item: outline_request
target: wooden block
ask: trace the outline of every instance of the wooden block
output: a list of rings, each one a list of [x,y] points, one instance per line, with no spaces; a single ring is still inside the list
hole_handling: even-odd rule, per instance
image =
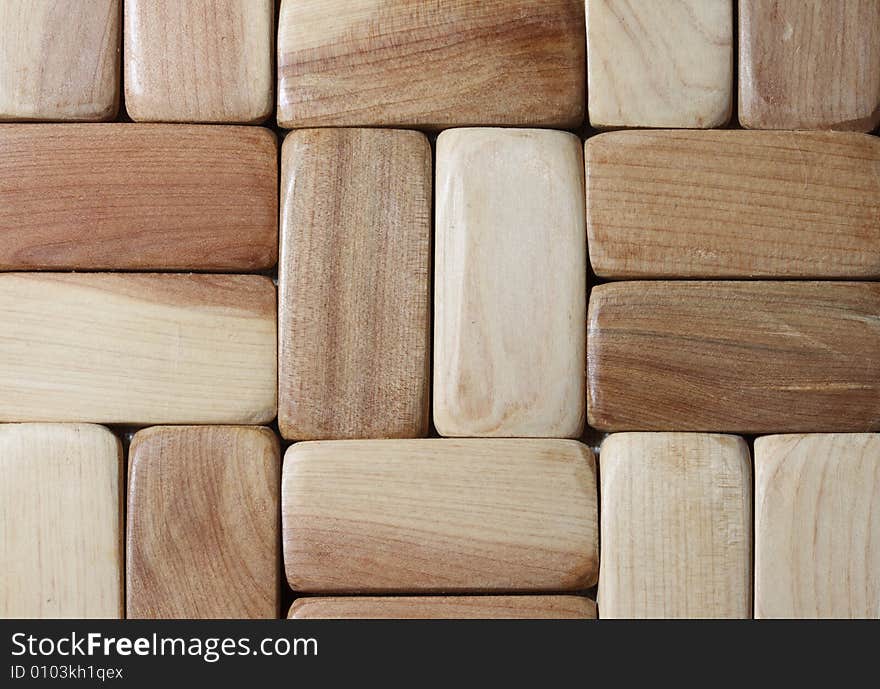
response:
[[[15,324],[0,335],[0,421],[93,421],[130,424],[169,423],[265,423],[274,419],[276,404],[276,334],[275,291],[270,279],[261,276],[124,274],[0,274],[0,323]]]
[[[274,0],[125,0],[125,95],[127,112],[134,121],[244,123],[262,122],[272,113],[273,101]]]
[[[278,439],[270,429],[227,426],[199,427],[152,427],[135,434],[130,449],[126,557],[127,617],[157,619],[278,618],[280,588],[279,573],[280,555],[278,525],[280,468]]]
[[[743,127],[759,129],[831,129],[869,132],[880,124],[880,4],[875,0],[848,0],[844,2],[826,2],[795,0],[739,0],[739,119]]]
[[[121,0],[0,0],[0,121],[67,120],[92,121],[113,120],[116,116],[119,105],[119,61]]]
[[[437,140],[434,372],[434,423],[440,435],[579,437],[583,427],[584,405],[586,266],[582,155],[579,138],[563,132],[535,130],[467,129],[444,132]]]
[[[0,521],[4,526],[0,549],[0,618],[121,618],[123,614],[122,489],[122,450],[120,441],[105,427],[78,424],[0,424]]]
[[[880,618],[880,440],[880,434],[809,434],[761,437],[755,440],[755,616],[761,618]]]
[[[642,131],[605,133],[586,141],[587,221],[591,263],[597,275],[608,278],[709,277],[880,278],[880,142],[876,137],[849,132],[770,132],[746,131],[675,132]]]
[[[295,444],[286,453],[282,486],[282,515],[285,568],[290,585],[297,591],[325,593],[384,592],[547,591],[581,590],[595,584],[598,560],[595,461],[588,447],[572,440],[474,440],[433,439],[421,440],[324,441]]]
[[[702,128],[723,126],[731,117],[733,82],[733,0],[652,0],[648,2],[633,2],[629,0],[586,0],[586,20],[588,53],[589,117],[592,127],[647,127]]]
[[[280,314],[280,386],[279,427],[285,438],[320,439],[423,436],[428,432],[432,173],[430,145],[424,135],[413,131],[340,129],[295,131],[286,138],[283,151],[281,259],[279,266]]]
[[[0,127],[0,270],[153,270],[252,271],[272,268],[277,260],[277,142],[270,130],[248,127],[112,124],[5,125]]]
[[[583,124],[585,75],[584,14],[582,0],[532,0],[417,2],[402,0],[282,0],[279,22],[278,41],[278,123],[283,127],[385,125],[436,128],[470,125],[538,125],[574,128]]]
[[[751,572],[752,554],[751,471],[748,446],[741,437],[718,435],[678,433],[622,433],[607,437],[600,450],[602,554],[598,594],[599,613],[605,618],[750,618],[752,593]]]
[[[588,331],[589,392],[588,405],[590,425],[601,430],[652,430],[719,431],[746,433],[825,431],[868,431],[880,428],[880,283],[830,282],[693,282],[613,282],[592,289]]]
[[[288,619],[596,619],[596,604],[588,598],[570,595],[468,596],[380,597],[321,597],[297,599],[289,610]]]

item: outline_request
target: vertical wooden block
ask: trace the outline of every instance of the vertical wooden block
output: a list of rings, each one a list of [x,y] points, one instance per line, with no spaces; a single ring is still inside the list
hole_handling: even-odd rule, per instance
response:
[[[3,526],[0,541],[0,618],[121,618],[123,613],[122,488],[122,453],[120,441],[105,427],[79,424],[0,424],[0,522]]]
[[[739,0],[739,119],[743,127],[758,129],[831,129],[867,132],[875,129],[880,121],[880,4],[875,0],[848,0],[844,2],[832,2],[793,0]]]
[[[651,0],[647,2],[633,2],[629,0],[586,0],[586,7],[589,119],[593,127],[640,127],[707,128],[725,125],[731,116],[733,83],[733,0]]]
[[[444,2],[419,2],[408,0],[282,0],[278,33],[278,121],[281,127],[338,126],[406,126],[436,128],[471,125],[535,125],[571,128],[582,125],[584,108],[585,59],[583,0],[452,0]]]
[[[279,425],[283,437],[302,439],[417,437],[428,433],[428,380],[430,327],[431,151],[425,135],[411,131],[340,129],[293,132],[283,145],[281,250],[279,266],[280,318]]]
[[[597,604],[602,618],[745,618],[751,615],[752,582],[751,577],[752,548],[751,477],[748,446],[742,438],[722,435],[675,433],[622,433],[607,437],[600,450],[602,554]]]
[[[132,618],[277,618],[279,610],[279,563],[278,519],[280,480],[279,444],[275,435],[267,428],[207,426],[195,427],[168,426],[145,429],[135,434],[130,447],[127,542],[127,617]]]
[[[761,618],[880,618],[880,434],[808,434],[761,437],[755,440],[755,616]]]
[[[112,120],[116,115],[119,104],[119,59],[121,0],[0,0],[0,121],[66,120],[93,121]]]
[[[274,40],[274,0],[125,0],[125,86],[126,108],[130,117],[136,121],[250,123],[265,120],[271,112],[273,104],[273,83],[272,55]]]
[[[297,599],[288,612],[288,619],[595,619],[597,615],[595,602],[585,597],[570,595],[521,595],[517,596],[433,596],[411,597],[402,596],[390,597],[314,597]]]
[[[437,142],[434,374],[434,422],[439,433],[448,436],[516,436],[579,437],[584,417],[586,262],[582,153],[579,139],[568,133],[536,130],[462,129],[442,133]]]

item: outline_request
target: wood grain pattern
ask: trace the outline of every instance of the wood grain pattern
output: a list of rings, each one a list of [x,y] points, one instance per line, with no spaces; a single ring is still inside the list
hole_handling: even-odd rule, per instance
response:
[[[760,132],[756,131],[662,132],[607,132],[586,142],[587,222],[591,262],[596,273],[606,278],[717,277],[880,278],[880,139],[865,134],[841,132]]]
[[[588,53],[589,117],[592,127],[660,127],[705,128],[725,125],[731,116],[733,84],[733,1],[727,0],[586,0],[586,20]]]
[[[590,425],[603,430],[703,430],[748,433],[830,431],[871,431],[880,427],[880,283],[812,282],[636,282],[604,284],[593,289],[590,301],[588,345]]]
[[[124,50],[126,110],[134,121],[245,123],[262,122],[272,113],[273,101],[274,0],[125,0],[125,37]]]
[[[422,133],[397,130],[340,129],[296,131],[288,136],[283,147],[283,207],[279,272],[280,318],[279,427],[285,438],[326,439],[423,436],[428,432],[432,173],[430,144]]]
[[[595,602],[587,598],[571,595],[522,595],[518,596],[486,596],[364,597],[318,597],[297,599],[289,610],[288,619],[593,619],[597,618]]]
[[[81,424],[2,424],[0,430],[0,618],[121,618],[123,613],[122,488],[122,450],[120,441],[106,428]]]
[[[759,129],[831,129],[867,132],[875,129],[880,121],[880,4],[875,0],[847,0],[843,2],[828,2],[821,0],[739,0],[739,120],[744,127]]]
[[[433,417],[440,435],[578,437],[583,429],[584,402],[586,267],[582,153],[579,139],[571,134],[537,130],[463,129],[443,132],[437,140],[437,168]]]
[[[602,618],[744,618],[751,616],[752,585],[751,580],[752,547],[751,474],[748,446],[742,438],[732,436],[679,433],[625,433],[608,436],[601,446],[600,457],[602,532],[602,558],[597,597]]]
[[[755,616],[761,618],[880,618],[880,449],[880,434],[808,434],[761,437],[755,440]]]
[[[321,441],[295,444],[286,453],[282,486],[282,514],[284,557],[288,581],[296,591],[328,593],[373,592],[560,591],[585,589],[595,584],[598,558],[595,461],[588,447],[569,440],[432,440]]]
[[[119,105],[119,65],[121,0],[0,0],[0,121],[68,120],[91,121],[111,120],[116,116]]]
[[[226,426],[178,427],[153,427],[136,433],[130,447],[126,561],[127,617],[160,619],[277,618],[279,611],[279,573],[280,555],[278,527],[280,464],[278,439],[270,429]]]
[[[584,113],[585,54],[583,0],[448,0],[444,2],[414,2],[410,0],[282,0],[278,36],[278,120],[281,127],[378,125],[435,128],[469,125],[539,125],[569,128],[580,126]]]
[[[0,274],[0,323],[16,324],[0,331],[0,421],[87,421],[135,424],[162,423],[265,423],[274,419],[276,406],[276,332],[275,291],[270,279],[261,276],[122,274]]]
[[[39,270],[43,269],[252,271],[272,268],[277,260],[277,142],[271,131],[249,127],[111,124],[0,125],[0,270]]]

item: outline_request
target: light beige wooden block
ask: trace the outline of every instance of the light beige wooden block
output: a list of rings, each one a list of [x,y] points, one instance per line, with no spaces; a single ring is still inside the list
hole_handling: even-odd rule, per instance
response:
[[[268,118],[273,106],[274,0],[126,0],[124,56],[126,110],[134,121],[251,123]]]
[[[0,596],[0,618],[121,618],[123,614],[122,488],[122,450],[120,441],[105,427],[81,424],[2,424],[0,428]]]
[[[880,618],[880,434],[806,434],[767,436],[755,440],[755,616],[762,618]]]
[[[582,590],[595,584],[598,558],[597,498],[594,457],[588,447],[571,440],[426,439],[414,440],[317,441],[294,444],[286,453],[282,484],[282,516],[284,559],[288,581],[295,590],[320,593],[497,592]]]
[[[570,595],[520,595],[516,596],[433,596],[411,597],[402,596],[388,597],[317,597],[297,599],[288,612],[288,619],[595,619],[597,615],[595,602],[585,597]]]
[[[0,121],[59,120],[95,121],[110,120],[116,116],[119,103],[121,0],[0,0]]]
[[[44,274],[0,273],[0,323],[7,324],[0,332],[0,421],[84,421],[137,424],[160,423],[267,423],[276,413],[276,329],[275,290],[269,278],[259,276],[157,274]]]
[[[434,367],[433,416],[439,434],[449,436],[500,436],[579,437],[583,426],[585,401],[586,240],[585,236],[582,152],[579,139],[570,133],[540,130],[461,129],[442,132],[437,141]]]
[[[602,618],[745,618],[751,615],[752,582],[751,577],[751,474],[748,448],[744,440],[736,436],[680,433],[621,433],[607,437],[600,449],[602,555],[597,603]]]
[[[586,10],[589,120],[593,127],[642,127],[705,128],[722,126],[729,120],[732,108],[733,76],[733,0],[586,0]]]

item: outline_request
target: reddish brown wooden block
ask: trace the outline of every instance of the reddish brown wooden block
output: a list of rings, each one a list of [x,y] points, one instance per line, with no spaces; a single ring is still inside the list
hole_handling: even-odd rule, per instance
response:
[[[521,595],[517,596],[433,596],[411,597],[402,596],[390,597],[318,597],[297,599],[288,612],[288,619],[595,619],[597,615],[595,602],[585,597],[569,595]]]

